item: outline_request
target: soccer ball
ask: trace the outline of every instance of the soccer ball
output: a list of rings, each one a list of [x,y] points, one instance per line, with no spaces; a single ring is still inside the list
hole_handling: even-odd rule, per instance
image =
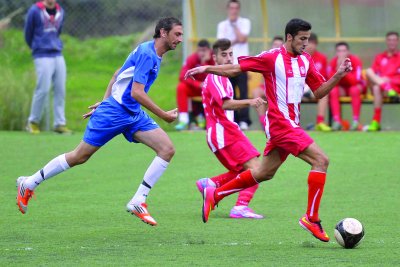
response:
[[[364,229],[361,223],[361,222],[356,219],[352,218],[346,218],[337,223],[337,224],[334,231],[335,233],[334,234],[337,241],[342,247],[347,248],[353,248],[360,244],[364,236]]]

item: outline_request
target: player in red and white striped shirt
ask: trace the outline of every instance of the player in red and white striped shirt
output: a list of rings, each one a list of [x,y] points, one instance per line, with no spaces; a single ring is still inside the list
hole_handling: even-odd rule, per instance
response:
[[[321,225],[318,212],[326,178],[326,173],[329,163],[328,157],[300,126],[300,104],[305,84],[311,88],[316,98],[321,98],[327,95],[332,89],[346,74],[352,70],[351,62],[348,58],[341,64],[336,73],[327,82],[316,69],[310,55],[304,53],[311,31],[311,24],[301,19],[293,19],[286,24],[285,34],[286,42],[281,48],[262,53],[254,57],[239,57],[239,64],[233,65],[211,66],[203,66],[188,71],[186,76],[191,76],[195,74],[206,72],[229,77],[234,76],[246,71],[252,71],[262,73],[266,82],[266,94],[268,102],[265,131],[269,139],[266,146],[263,159],[259,168],[245,171],[240,174],[234,179],[219,188],[207,187],[203,194],[203,221],[207,222],[210,211],[214,209],[215,205],[225,197],[233,193],[255,185],[263,181],[272,179],[278,169],[290,154],[300,158],[311,165],[311,170],[308,177],[308,202],[306,214],[299,221],[300,225],[321,241],[328,242],[329,238]]]
[[[203,84],[202,95],[202,100],[205,112],[207,133],[207,142],[211,150],[216,156],[223,166],[228,169],[228,172],[211,178],[204,178],[197,181],[197,186],[202,195],[205,188],[209,186],[220,187],[236,177],[241,172],[247,169],[260,167],[258,158],[260,154],[254,147],[238,126],[234,121],[234,110],[252,106],[259,108],[265,106],[266,102],[260,98],[239,100],[233,99],[233,90],[232,85],[228,78],[212,74],[208,74]],[[258,186],[258,184],[239,192],[237,203],[230,212],[230,218],[245,218],[260,219],[264,216],[255,213],[248,206]],[[230,40],[226,39],[219,39],[213,46],[214,53],[213,58],[217,65],[232,64],[233,60],[233,51]]]

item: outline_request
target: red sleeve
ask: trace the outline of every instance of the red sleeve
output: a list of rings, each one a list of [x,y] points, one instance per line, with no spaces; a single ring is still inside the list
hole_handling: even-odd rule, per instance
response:
[[[352,56],[350,57],[351,61],[353,70],[345,76],[342,78],[342,82],[349,85],[355,85],[361,82],[362,78],[362,64],[361,60],[357,57],[356,56]]]
[[[189,78],[185,80],[184,77],[185,73],[190,69],[194,68],[199,64],[196,56],[192,54],[192,55],[187,58],[181,70],[179,78],[179,81],[184,83],[191,87],[200,88],[201,88],[202,82],[203,81],[199,81]]]
[[[228,99],[230,99],[229,93],[227,90],[227,85],[228,79],[225,77],[218,76],[216,75],[210,74],[207,79],[207,87],[213,98],[218,104],[222,106],[223,102],[223,100]]]
[[[325,81],[325,79],[323,75],[316,69],[314,62],[310,56],[309,59],[309,67],[306,78],[306,83],[310,88],[313,92],[319,88]]]
[[[380,54],[377,54],[379,55],[375,55],[377,56],[375,57],[371,67],[375,73],[380,73]]]
[[[322,65],[320,73],[324,76],[325,79],[329,78],[328,77],[328,65],[327,58],[324,54],[321,58],[321,63]]]
[[[266,73],[271,72],[274,65],[274,63],[272,59],[273,55],[272,53],[268,52],[264,52],[259,55],[255,56],[243,56],[238,58],[238,60],[240,67],[243,72],[249,71],[261,73]]]

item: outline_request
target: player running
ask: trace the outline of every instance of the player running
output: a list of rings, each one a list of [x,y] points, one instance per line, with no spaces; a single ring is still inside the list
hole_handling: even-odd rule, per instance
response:
[[[205,188],[203,192],[203,202],[202,213],[204,222],[208,221],[209,214],[222,199],[231,194],[253,186],[263,181],[272,179],[278,169],[290,154],[300,158],[311,165],[311,170],[308,177],[308,202],[306,214],[300,218],[299,222],[302,227],[310,232],[321,241],[328,242],[329,238],[322,227],[318,212],[326,178],[326,173],[329,163],[328,157],[299,125],[300,111],[300,104],[306,82],[313,91],[315,96],[319,99],[327,95],[332,89],[352,68],[350,60],[346,59],[340,66],[335,75],[327,81],[316,69],[310,55],[304,52],[311,32],[311,24],[301,19],[292,19],[287,23],[285,31],[285,43],[281,48],[264,52],[257,56],[239,57],[239,64],[216,66],[203,66],[189,70],[185,76],[191,76],[203,72],[226,76],[234,76],[246,71],[252,71],[262,73],[266,82],[266,94],[268,102],[268,110],[266,116],[266,134],[269,139],[266,146],[263,159],[259,168],[244,171],[231,181],[218,188],[210,187]]]
[[[219,76],[212,74],[208,74],[203,84],[202,97],[206,120],[207,142],[209,147],[224,167],[228,168],[228,172],[222,174],[211,178],[205,178],[198,180],[196,184],[201,194],[207,186],[218,187],[223,185],[236,177],[243,170],[258,168],[259,164],[258,158],[260,154],[254,147],[249,140],[243,133],[234,121],[234,110],[252,106],[257,108],[265,106],[266,102],[260,98],[239,100],[233,99],[233,88],[231,83],[228,78]],[[255,213],[248,206],[259,185],[257,184],[252,187],[240,192],[236,204],[232,209],[230,213],[230,218],[241,218],[262,219],[263,216]],[[213,58],[217,65],[232,64],[233,60],[233,51],[230,40],[226,39],[219,39],[213,46]]]
[[[147,94],[151,86],[157,77],[163,55],[170,50],[174,50],[182,40],[183,31],[181,22],[174,17],[160,19],[155,28],[154,40],[140,44],[128,57],[122,67],[108,85],[103,101],[92,106],[90,112],[84,115],[84,118],[90,117],[82,142],[72,151],[58,156],[52,160],[40,170],[31,176],[22,176],[17,179],[18,190],[17,195],[17,204],[23,215],[27,210],[28,203],[38,185],[56,175],[74,166],[85,163],[96,151],[117,135],[123,134],[129,142],[142,143],[154,150],[157,154],[144,175],[143,180],[136,193],[126,206],[128,211],[135,215],[144,222],[153,226],[157,225],[156,221],[152,218],[147,209],[146,200],[150,190],[155,184],[166,169],[175,152],[172,142],[166,133],[141,109],[142,105],[160,118],[170,123],[177,119],[177,110],[165,111],[158,107]]]

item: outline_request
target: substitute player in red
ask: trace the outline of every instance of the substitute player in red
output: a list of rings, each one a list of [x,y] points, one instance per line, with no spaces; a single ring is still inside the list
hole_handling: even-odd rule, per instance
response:
[[[184,80],[184,76],[186,71],[192,68],[204,65],[215,65],[212,56],[212,51],[209,42],[204,39],[198,42],[196,52],[188,56],[181,70],[179,78],[179,82],[177,88],[177,102],[179,114],[178,119],[178,123],[175,127],[176,130],[180,131],[188,128],[189,122],[189,113],[188,102],[190,97],[201,96],[203,82],[206,76],[205,74],[196,75],[195,80],[191,79]],[[203,122],[203,125],[198,125],[202,128],[204,128],[204,118],[202,118]]]
[[[326,55],[317,50],[318,44],[318,37],[315,33],[311,33],[308,44],[306,48],[306,52],[310,54],[317,70],[327,79],[328,61]],[[329,132],[332,130],[325,122],[325,117],[329,102],[329,98],[330,97],[326,96],[318,100],[316,121],[315,130],[325,132]]]
[[[228,172],[211,178],[205,178],[198,180],[196,184],[201,194],[207,186],[219,187],[233,179],[241,172],[247,169],[253,169],[259,167],[259,162],[258,158],[260,154],[254,147],[238,126],[234,121],[234,110],[251,106],[258,108],[266,105],[266,102],[260,98],[237,100],[233,99],[234,95],[232,85],[228,78],[212,74],[208,74],[204,82],[202,93],[202,100],[205,112],[207,135],[207,142],[209,147],[224,167],[228,168]],[[230,213],[230,218],[240,218],[263,219],[262,215],[257,214],[251,209],[248,206],[259,185],[257,184],[240,192],[236,204],[232,209]],[[229,39],[219,39],[213,46],[213,58],[217,65],[233,64],[233,50]]]
[[[366,131],[379,131],[381,128],[381,114],[383,102],[383,96],[393,97],[400,94],[400,54],[398,49],[399,43],[399,32],[388,32],[386,35],[386,42],[387,50],[381,53],[376,56],[371,68],[367,69],[367,76],[372,85],[372,89],[374,97],[374,113],[372,123],[366,127]]]
[[[252,71],[262,73],[266,82],[266,94],[268,102],[268,109],[266,119],[266,134],[269,139],[266,146],[263,159],[260,167],[242,172],[234,179],[219,188],[207,187],[203,192],[203,203],[202,210],[204,223],[208,221],[209,214],[222,199],[231,194],[253,186],[263,181],[271,179],[290,153],[311,165],[311,170],[308,177],[308,202],[306,214],[300,218],[299,222],[302,227],[307,230],[320,240],[326,242],[330,239],[323,229],[319,216],[319,207],[324,188],[329,160],[323,151],[299,125],[300,109],[300,104],[306,82],[314,93],[315,97],[319,99],[327,95],[344,76],[353,69],[349,59],[344,60],[333,77],[327,81],[316,69],[310,55],[304,52],[311,32],[311,24],[301,19],[292,19],[287,23],[285,31],[285,44],[278,50],[266,51],[257,56],[239,57],[239,64],[216,66],[203,66],[188,71],[186,77],[205,72],[225,76],[234,76],[246,71]]]
[[[346,95],[351,97],[351,101],[353,116],[353,121],[349,130],[356,131],[360,129],[360,125],[359,120],[361,108],[361,95],[365,85],[362,78],[362,63],[358,56],[350,53],[350,49],[348,43],[344,42],[339,42],[335,44],[336,56],[331,61],[329,67],[330,71],[329,76],[333,76],[346,58],[349,58],[352,63],[353,70],[345,77],[333,88],[329,95],[330,105],[333,118],[332,130],[337,131],[342,129],[341,107],[339,99],[341,95]]]

